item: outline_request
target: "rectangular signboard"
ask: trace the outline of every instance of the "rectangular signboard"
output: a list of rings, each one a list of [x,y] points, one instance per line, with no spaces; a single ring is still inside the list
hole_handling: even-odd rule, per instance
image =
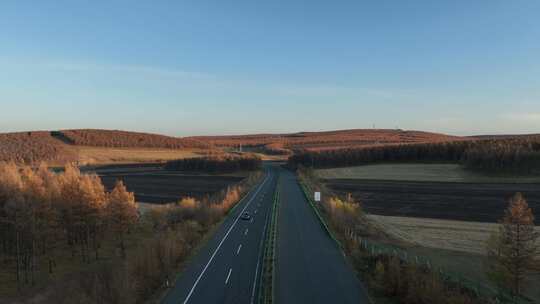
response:
[[[320,202],[321,200],[321,193],[319,192],[315,192],[314,196],[314,200],[317,202]]]

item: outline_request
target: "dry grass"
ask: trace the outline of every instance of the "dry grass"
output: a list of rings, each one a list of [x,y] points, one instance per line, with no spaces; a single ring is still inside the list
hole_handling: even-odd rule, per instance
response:
[[[81,165],[106,164],[157,162],[162,162],[170,160],[203,156],[204,152],[201,150],[194,149],[184,150],[160,149],[132,148],[116,148],[94,147],[81,146],[77,147],[72,147],[77,151],[79,161]]]
[[[175,203],[161,204],[146,203],[142,202],[138,202],[137,204],[139,212],[143,215],[151,211],[163,211],[175,205]]]
[[[497,229],[498,224],[490,223],[472,222],[449,220],[388,216],[371,215],[367,216],[386,231],[396,237],[418,245],[426,247],[444,249],[479,254],[485,253],[485,243],[491,233]],[[536,227],[537,230],[540,234],[540,227]]]
[[[484,183],[529,183],[540,182],[540,177],[536,176],[530,176],[490,174],[468,170],[457,164],[440,164],[418,163],[410,164],[398,163],[396,164],[380,164],[316,170],[318,177],[325,179],[334,179],[338,178],[357,179],[383,180],[406,181],[445,182]]]
[[[489,286],[489,282],[485,276],[484,266],[486,241],[490,233],[496,229],[498,224],[488,223],[433,219],[389,216],[367,215],[370,220],[391,235],[414,245],[407,249],[408,253],[430,259],[433,266],[440,267],[448,272],[457,273],[482,285]],[[540,289],[528,288],[526,292],[527,296],[536,301],[540,301]],[[529,276],[529,287],[540,284],[540,274]],[[540,225],[535,228],[540,234]]]

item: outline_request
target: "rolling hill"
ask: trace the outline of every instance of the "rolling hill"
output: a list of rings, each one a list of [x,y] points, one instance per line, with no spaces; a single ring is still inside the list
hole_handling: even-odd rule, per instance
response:
[[[134,151],[142,155],[144,159],[148,161],[180,158],[184,155],[190,155],[181,152],[194,149],[205,150],[209,148],[208,144],[192,139],[179,138],[153,134],[113,130],[79,129],[81,130],[41,131],[6,133],[0,134],[0,161],[14,161],[20,163],[34,163],[45,161],[58,164],[82,161],[87,164],[87,159],[97,159],[98,162],[108,159],[103,155],[112,155],[111,162],[125,160],[125,161],[142,159],[131,155]],[[133,149],[145,149],[143,151]],[[168,153],[164,157],[164,151]]]
[[[460,137],[428,132],[393,129],[354,129],[350,130],[344,130],[320,132],[303,132],[287,134],[269,134],[226,136],[210,136],[190,137],[193,139],[204,142],[216,147],[228,148],[241,146],[246,147],[258,147],[265,150],[280,150],[284,151],[305,150],[321,150],[347,148],[376,145],[380,145],[402,143],[417,143],[438,142],[458,140],[462,140],[465,138]]]
[[[0,134],[0,161],[12,161],[30,163],[42,161],[61,163],[76,161],[84,163],[141,162],[161,161],[194,156],[193,151],[204,153],[215,150],[236,150],[240,145],[244,151],[253,151],[276,155],[289,155],[297,151],[317,151],[387,145],[403,143],[429,143],[471,139],[437,133],[410,130],[388,129],[359,129],[317,132],[304,132],[284,134],[267,134],[216,136],[174,137],[155,134],[114,130],[82,129],[71,130],[24,132]]]

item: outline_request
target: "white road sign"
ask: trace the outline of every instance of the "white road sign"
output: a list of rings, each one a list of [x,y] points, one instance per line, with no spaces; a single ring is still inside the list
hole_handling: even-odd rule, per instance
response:
[[[314,195],[314,199],[316,202],[320,202],[321,200],[321,193],[319,192],[315,192]]]

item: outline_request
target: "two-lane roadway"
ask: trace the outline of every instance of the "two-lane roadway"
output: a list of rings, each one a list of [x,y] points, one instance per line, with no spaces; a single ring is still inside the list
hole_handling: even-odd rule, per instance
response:
[[[274,303],[307,303],[311,304],[326,303],[370,303],[367,294],[340,250],[324,230],[314,212],[304,196],[294,174],[275,165],[265,165],[266,175],[264,181],[242,200],[195,257],[190,261],[175,285],[163,300],[165,304],[193,303],[208,304],[221,303],[248,304],[257,303],[264,248],[265,233],[269,222],[271,208],[277,186],[280,190],[277,247],[275,252]],[[240,215],[247,211],[252,216],[251,220],[243,220]]]
[[[263,181],[244,198],[229,215],[208,242],[203,246],[198,254],[190,261],[180,277],[162,302],[166,304],[191,303],[256,303],[258,295],[260,271],[261,273],[264,234],[268,221],[277,179],[275,169],[267,166],[266,176]],[[248,212],[252,217],[248,220],[240,218],[244,212]]]
[[[307,201],[295,175],[291,171],[282,170],[279,184],[280,192],[280,208],[278,222],[279,230],[277,246],[277,253],[275,299],[275,303],[307,303],[311,304],[326,303],[338,303],[342,304],[351,303],[370,303],[366,292],[353,270],[334,241],[329,236],[322,226],[314,211]]]

